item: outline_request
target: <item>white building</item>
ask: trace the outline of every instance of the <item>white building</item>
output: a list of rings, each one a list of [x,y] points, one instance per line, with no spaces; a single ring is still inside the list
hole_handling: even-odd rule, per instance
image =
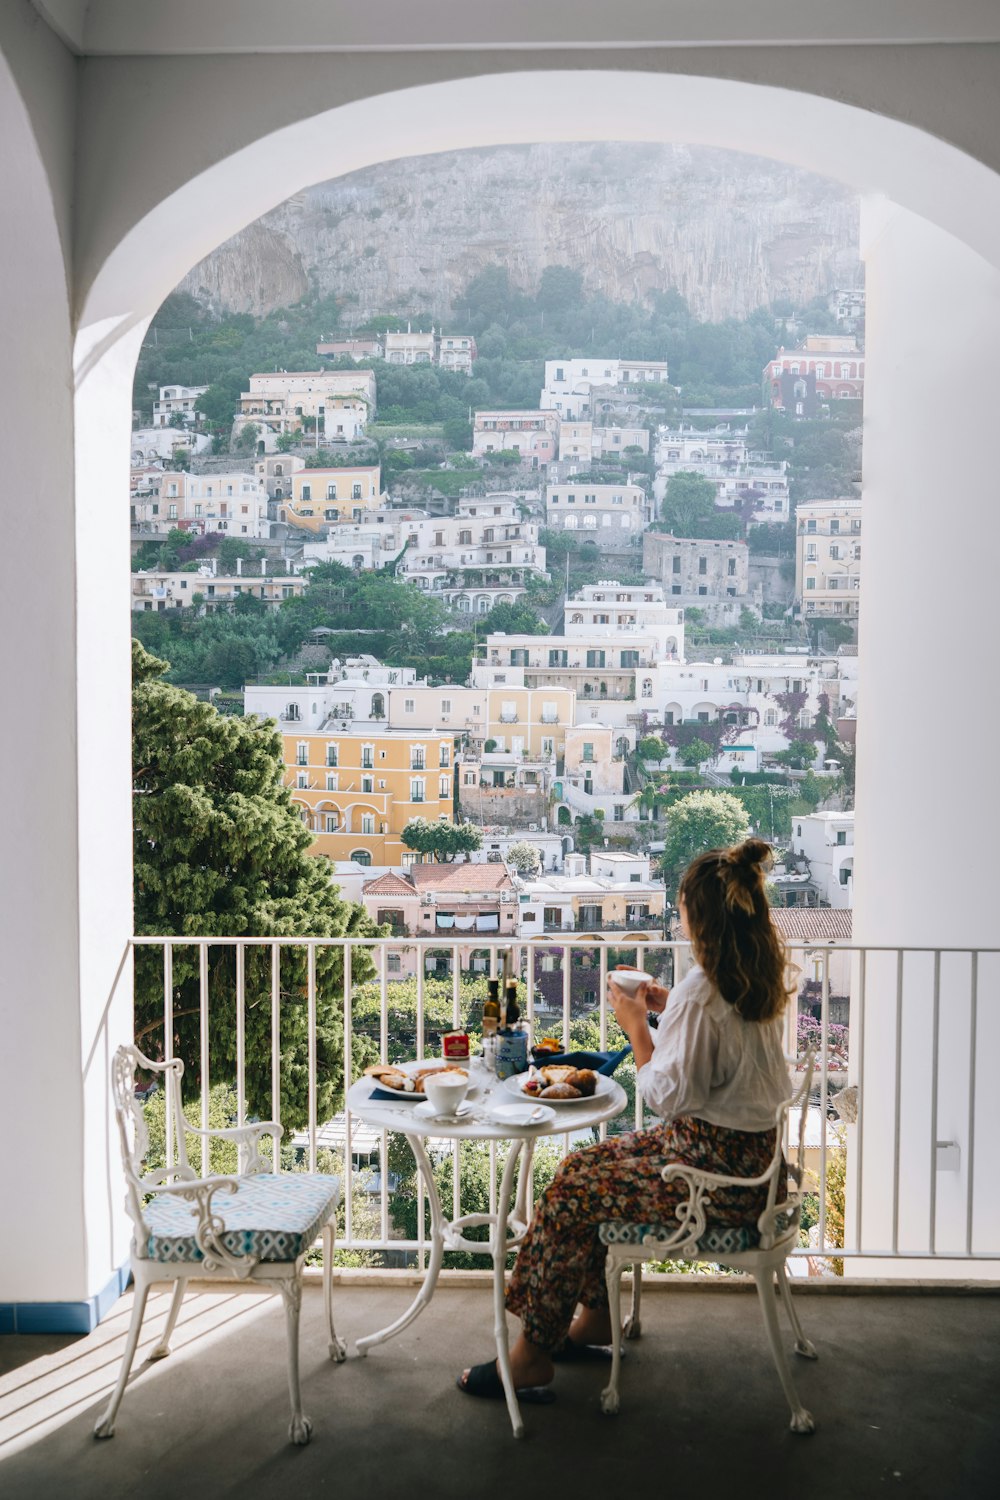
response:
[[[274,452],[277,438],[283,434],[312,430],[320,442],[349,442],[363,436],[367,423],[375,413],[376,385],[374,373],[369,369],[352,370],[281,371],[251,374],[248,391],[241,393],[239,410],[234,421],[234,438],[247,425],[256,425],[264,452]]]
[[[552,463],[557,457],[559,421],[553,413],[529,409],[478,410],[473,416],[473,457],[484,457],[490,453],[504,451],[518,452],[523,463],[528,463],[535,468]]]
[[[140,466],[173,459],[179,450],[195,456],[211,448],[211,437],[177,427],[152,427],[136,429],[131,433],[131,462],[133,466]]]
[[[195,571],[140,570],[132,574],[132,610],[138,612],[167,612],[176,608],[199,608],[208,613],[231,606],[239,597],[251,597],[275,608],[287,599],[300,596],[307,586],[307,578],[284,571],[270,571],[266,558],[257,574],[249,564],[244,571],[242,560],[237,560],[234,574],[219,574],[214,558],[210,563],[202,565]]]
[[[442,369],[449,370],[471,376],[473,363],[477,356],[476,340],[470,335],[448,334],[442,332],[439,336],[437,346],[437,361]]]
[[[819,891],[821,900],[832,908],[851,908],[853,904],[854,858],[854,812],[818,812],[793,819],[791,847],[794,855],[808,859],[810,879]]]
[[[385,333],[385,359],[387,363],[397,365],[428,364],[434,363],[436,341],[433,327],[429,333],[411,331],[408,325],[406,332]]]
[[[668,383],[667,361],[625,360],[594,357],[549,360],[545,362],[544,383],[540,400],[540,409],[556,411],[563,420],[595,419],[604,411],[614,407],[613,391],[652,383],[659,384]]]
[[[574,639],[591,634],[607,633],[614,639],[641,636],[654,640],[656,659],[675,661],[684,657],[684,611],[668,604],[663,588],[652,581],[640,586],[622,584],[610,578],[583,587],[566,603],[564,627],[566,636]]]
[[[358,523],[344,522],[328,527],[323,541],[306,541],[302,548],[303,560],[310,563],[322,563],[333,562],[355,570],[378,570],[393,565],[399,550],[399,524],[390,513],[381,513],[369,520]]]
[[[178,422],[185,423],[193,422],[197,415],[197,399],[207,391],[208,386],[191,386],[169,385],[160,387],[159,396],[153,403],[153,427],[174,427]]]
[[[558,530],[578,530],[595,534],[593,539],[599,543],[620,542],[623,536],[638,537],[652,516],[650,500],[640,486],[626,482],[618,484],[596,484],[571,480],[564,483],[549,485],[546,495],[546,526]]]
[[[138,529],[152,534],[165,533],[175,528],[204,533],[210,531],[251,539],[267,538],[270,534],[267,492],[254,474],[242,472],[194,474],[186,471],[166,472],[160,481],[158,494],[136,495],[132,501],[133,525]]]
[[[589,421],[560,421],[559,436],[559,462],[589,463],[610,456],[621,456],[631,447],[648,454],[650,446],[650,434],[646,428],[637,426],[618,426],[600,427]]]
[[[861,579],[861,503],[859,499],[843,498],[834,500],[803,502],[796,509],[796,571],[795,594],[796,603],[804,615],[835,617],[856,621],[859,611]]]
[[[665,891],[663,883],[651,876],[649,855],[633,855],[617,852],[591,853],[589,863],[583,854],[570,853],[564,857],[562,874],[541,873],[536,879],[521,881],[521,935],[534,936],[553,931],[609,933],[642,933],[650,937],[662,936]]]
[[[440,597],[462,613],[486,613],[497,602],[511,603],[524,594],[528,577],[545,575],[546,549],[538,543],[539,524],[522,516],[520,503],[511,495],[493,494],[459,501],[455,515],[448,517],[411,516],[409,523],[399,523],[399,540],[407,551],[397,570],[399,575],[416,586]]]
[[[840,657],[757,655],[737,655],[731,665],[720,662],[658,662],[653,668],[636,672],[636,700],[648,713],[649,730],[680,725],[716,725],[721,721],[726,727],[725,751],[716,768],[727,772],[735,766],[750,771],[811,729],[824,708],[831,721],[856,708],[856,658],[850,658],[850,673],[842,674]],[[823,746],[817,741],[814,768],[823,769]]]

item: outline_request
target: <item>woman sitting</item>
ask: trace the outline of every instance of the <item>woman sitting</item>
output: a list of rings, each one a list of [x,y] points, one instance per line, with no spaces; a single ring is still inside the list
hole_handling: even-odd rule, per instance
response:
[[[771,918],[764,885],[772,854],[767,844],[754,838],[730,849],[709,851],[695,859],[682,878],[678,893],[681,933],[690,939],[695,965],[672,993],[650,981],[631,993],[609,979],[609,999],[620,1026],[633,1046],[641,1097],[662,1122],[653,1128],[620,1135],[567,1156],[542,1196],[520,1248],[507,1295],[507,1308],[521,1318],[522,1330],[510,1350],[514,1383],[523,1401],[552,1401],[553,1361],[605,1354],[611,1331],[599,1224],[611,1220],[673,1224],[689,1190],[683,1181],[663,1182],[661,1168],[675,1162],[723,1175],[758,1177],[769,1167],[775,1147],[775,1111],[792,1093],[782,1047],[780,1018],[787,1000],[786,957]],[[707,1202],[708,1225],[755,1225],[766,1204],[766,1188],[718,1190]],[[457,1383],[467,1394],[498,1397],[504,1393],[494,1362],[464,1370]],[[666,1012],[656,1032],[649,1030],[648,1011]]]

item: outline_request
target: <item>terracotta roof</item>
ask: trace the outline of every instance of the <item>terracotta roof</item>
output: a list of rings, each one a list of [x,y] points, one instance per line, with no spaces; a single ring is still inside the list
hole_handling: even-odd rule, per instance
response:
[[[420,891],[489,892],[514,889],[513,883],[505,867],[498,863],[474,864],[470,863],[448,864],[425,864],[412,865],[408,873],[415,887]]]
[[[793,908],[776,907],[771,909],[772,921],[786,940],[817,940],[822,941],[837,939],[850,942],[852,935],[852,909],[812,908],[797,907]]]
[[[414,887],[405,877],[394,872],[390,872],[365,883],[362,889],[362,895],[388,895],[411,896],[415,894]]]

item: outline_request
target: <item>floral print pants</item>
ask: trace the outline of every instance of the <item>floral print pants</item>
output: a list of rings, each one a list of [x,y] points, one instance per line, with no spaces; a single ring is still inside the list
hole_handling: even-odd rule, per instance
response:
[[[726,1175],[754,1177],[764,1174],[771,1161],[775,1142],[774,1130],[756,1133],[729,1129],[687,1116],[646,1130],[628,1133],[574,1152],[565,1158],[539,1202],[518,1254],[507,1296],[507,1309],[521,1318],[524,1335],[533,1344],[550,1353],[563,1343],[578,1302],[595,1309],[608,1306],[604,1269],[606,1250],[597,1237],[600,1223],[610,1220],[676,1225],[675,1207],[689,1195],[684,1181],[664,1182],[659,1171],[671,1161]],[[706,1206],[708,1225],[754,1224],[766,1205],[767,1189],[730,1188],[715,1193]],[[779,1182],[779,1201],[784,1195],[784,1171]]]

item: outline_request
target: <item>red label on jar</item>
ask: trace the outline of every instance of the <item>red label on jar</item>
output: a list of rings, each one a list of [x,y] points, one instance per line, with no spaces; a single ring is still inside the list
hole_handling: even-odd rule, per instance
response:
[[[462,1032],[453,1032],[444,1034],[443,1041],[443,1058],[450,1060],[462,1059],[468,1061],[470,1054],[470,1041],[468,1033]]]

